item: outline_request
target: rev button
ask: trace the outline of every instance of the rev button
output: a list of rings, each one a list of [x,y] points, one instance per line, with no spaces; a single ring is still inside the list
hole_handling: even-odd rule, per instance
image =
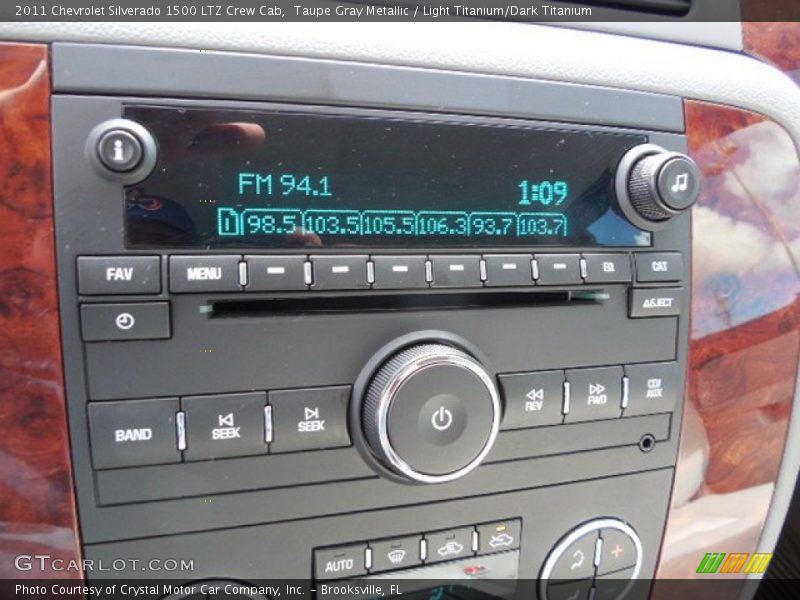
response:
[[[502,424],[502,429],[510,429],[562,424],[562,408],[564,375],[563,371],[547,371],[541,372],[520,374],[500,375],[499,379],[505,400],[505,412]]]

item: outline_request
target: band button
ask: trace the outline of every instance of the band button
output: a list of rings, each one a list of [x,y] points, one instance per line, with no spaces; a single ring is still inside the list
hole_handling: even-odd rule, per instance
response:
[[[177,448],[176,419],[179,404],[177,398],[161,398],[153,399],[90,403],[88,409],[93,464],[96,469],[104,469],[180,462],[180,453]]]

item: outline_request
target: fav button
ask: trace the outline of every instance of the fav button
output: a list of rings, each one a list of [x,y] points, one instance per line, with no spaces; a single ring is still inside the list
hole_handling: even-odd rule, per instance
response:
[[[174,293],[199,293],[240,291],[239,266],[240,256],[170,256],[169,264],[170,291]]]
[[[426,563],[434,563],[452,560],[468,556],[472,556],[472,534],[474,530],[471,528],[462,528],[455,530],[426,534],[427,552]]]
[[[269,392],[269,403],[272,407],[273,429],[274,438],[270,447],[271,453],[279,453],[349,446],[350,442],[347,426],[347,408],[351,389],[348,385],[334,387],[300,389]]]
[[[159,399],[131,400],[108,402],[94,402],[89,404],[88,411],[93,462],[95,469],[104,469],[180,462],[181,457],[177,447],[176,419],[179,403],[177,398],[161,398]]]
[[[127,257],[81,257],[77,259],[79,293],[83,295],[147,294],[158,294],[161,290],[160,263],[160,256],[129,256]]]
[[[182,398],[182,408],[186,415],[186,445],[185,456],[186,460],[202,460],[229,457],[265,454],[267,450],[264,425],[264,408],[266,404],[266,394],[262,392],[189,397]]]
[[[369,544],[372,551],[372,563],[371,572],[376,572],[413,567],[422,563],[420,552],[420,536],[411,536],[407,537],[372,542]]]
[[[566,372],[570,395],[569,410],[565,417],[565,423],[616,418],[621,415],[623,367],[606,367],[602,368],[571,370]]]
[[[500,375],[499,379],[505,400],[505,411],[502,425],[502,429],[512,429],[561,424],[562,420],[563,389],[564,375],[563,371],[546,371],[533,373]]]
[[[168,339],[171,335],[169,307],[169,302],[153,302],[148,303],[82,304],[80,308],[82,337],[85,342],[140,340],[147,339]]]

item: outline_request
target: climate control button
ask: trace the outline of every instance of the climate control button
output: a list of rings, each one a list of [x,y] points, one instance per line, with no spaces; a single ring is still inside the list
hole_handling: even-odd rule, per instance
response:
[[[500,404],[494,380],[479,362],[465,352],[445,344],[429,343],[411,347],[398,353],[381,367],[373,378],[365,396],[362,415],[364,431],[371,450],[381,464],[396,474],[417,482],[432,483],[448,481],[464,475],[476,467],[491,448],[499,428]]]

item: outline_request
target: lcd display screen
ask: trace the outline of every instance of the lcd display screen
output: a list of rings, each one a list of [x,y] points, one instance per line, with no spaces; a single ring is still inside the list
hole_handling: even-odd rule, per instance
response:
[[[155,170],[145,181],[125,188],[127,245],[133,248],[405,248],[507,248],[554,246],[650,246],[650,234],[633,227],[618,210],[613,189],[614,168],[629,148],[647,141],[644,135],[522,126],[501,120],[439,120],[298,112],[127,106],[123,115],[146,126],[157,140],[159,155]]]

